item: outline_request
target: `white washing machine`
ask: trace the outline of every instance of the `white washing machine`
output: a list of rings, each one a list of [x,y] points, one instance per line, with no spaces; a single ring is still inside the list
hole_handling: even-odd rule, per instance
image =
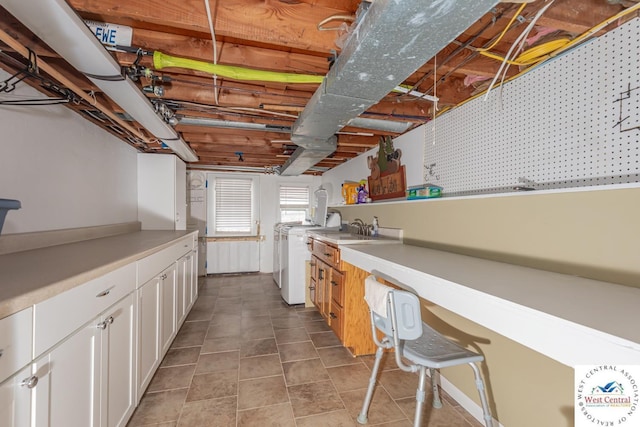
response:
[[[310,260],[311,254],[307,246],[307,230],[322,227],[316,226],[295,226],[285,228],[281,236],[282,250],[280,254],[281,260],[281,294],[284,301],[291,305],[305,303],[305,284],[306,280],[305,273],[305,269],[306,261]]]

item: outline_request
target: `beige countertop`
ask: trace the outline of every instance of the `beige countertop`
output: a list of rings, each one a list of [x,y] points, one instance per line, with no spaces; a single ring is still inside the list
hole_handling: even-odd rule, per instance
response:
[[[386,245],[348,245],[341,249],[342,260],[362,269],[399,283],[401,287],[409,288],[423,298],[569,366],[585,364],[640,364],[640,330],[637,326],[640,322],[640,289],[621,285],[420,247],[401,244]]]
[[[194,232],[195,231],[140,231],[129,233],[19,252],[0,255],[0,319],[95,278],[170,246],[174,242]]]

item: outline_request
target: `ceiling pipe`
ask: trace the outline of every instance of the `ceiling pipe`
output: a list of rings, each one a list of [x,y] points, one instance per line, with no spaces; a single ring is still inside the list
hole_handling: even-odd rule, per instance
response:
[[[156,138],[170,148],[185,161],[194,162],[199,159],[193,151],[172,127],[157,115],[152,104],[137,86],[128,78],[122,75],[120,65],[102,45],[84,22],[64,0],[0,0],[0,4],[10,13],[75,68],[82,73],[103,92]]]
[[[294,124],[291,137],[300,146],[281,170],[281,175],[297,175],[304,165],[312,165],[322,160],[318,155],[319,150],[330,153],[331,143],[318,144],[318,140],[330,141],[333,135],[391,92],[449,43],[497,4],[499,0],[406,0],[402,1],[386,0],[376,0],[370,6],[351,34],[335,63]]]
[[[61,84],[72,91],[89,104],[94,106],[114,122],[140,140],[142,144],[149,142],[149,139],[139,131],[126,122],[99,101],[92,97],[71,81],[47,63],[41,59],[38,59],[37,66]],[[0,29],[0,39],[6,44],[28,60],[30,56],[30,51],[24,46],[4,31]]]

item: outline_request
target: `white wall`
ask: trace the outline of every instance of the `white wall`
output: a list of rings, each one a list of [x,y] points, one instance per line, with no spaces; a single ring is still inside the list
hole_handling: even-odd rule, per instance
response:
[[[329,206],[336,206],[344,204],[341,192],[341,186],[344,181],[358,181],[362,179],[366,179],[370,174],[366,160],[368,156],[375,156],[378,150],[376,147],[330,170],[322,175],[322,186],[327,189],[329,196]],[[425,126],[421,126],[394,139],[394,148],[402,150],[401,162],[405,167],[406,178],[408,187],[418,185],[424,183],[424,170],[423,166],[424,146],[424,138]]]
[[[0,106],[0,125],[2,132],[0,139],[0,198],[21,200],[22,209],[8,212],[2,233],[7,234],[92,226],[137,221],[136,150],[63,106],[38,106],[20,107]],[[11,94],[11,99],[42,98],[42,94],[22,83]],[[8,74],[0,69],[0,79],[8,78]]]

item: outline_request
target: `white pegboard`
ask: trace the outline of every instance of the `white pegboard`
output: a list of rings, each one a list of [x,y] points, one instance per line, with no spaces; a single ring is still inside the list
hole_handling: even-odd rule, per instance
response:
[[[442,186],[448,194],[467,194],[514,191],[514,187],[530,187],[536,189],[547,189],[640,182],[640,19],[633,20],[601,37],[494,90],[486,101],[483,96],[445,114],[425,126],[425,181]]]

